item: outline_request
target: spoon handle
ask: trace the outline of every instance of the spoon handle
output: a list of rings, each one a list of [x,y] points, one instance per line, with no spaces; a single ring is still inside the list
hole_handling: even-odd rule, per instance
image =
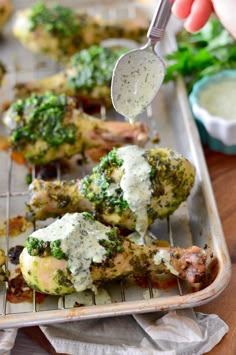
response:
[[[174,2],[174,0],[159,0],[158,4],[157,6],[149,28],[147,34],[147,38],[150,39],[152,44],[154,45],[159,41],[161,40],[165,32],[165,29],[169,20],[171,13],[171,9]]]

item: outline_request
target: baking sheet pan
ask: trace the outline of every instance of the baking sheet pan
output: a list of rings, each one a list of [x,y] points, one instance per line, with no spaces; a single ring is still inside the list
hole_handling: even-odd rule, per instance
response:
[[[181,77],[176,83],[171,83],[162,87],[151,107],[139,118],[149,125],[153,137],[158,133],[161,138],[160,143],[154,146],[170,147],[179,151],[195,165],[197,173],[196,182],[189,198],[171,217],[169,221],[157,221],[152,228],[154,235],[160,239],[169,239],[170,233],[175,246],[185,247],[196,245],[203,248],[207,243],[218,260],[218,273],[214,281],[204,289],[196,292],[189,292],[182,283],[168,291],[144,289],[132,284],[125,280],[121,283],[113,282],[104,287],[107,297],[100,298],[91,294],[87,295],[87,305],[82,307],[71,307],[71,302],[69,298],[47,297],[41,305],[34,303],[25,303],[13,304],[6,301],[6,291],[4,286],[0,292],[0,328],[18,327],[93,318],[159,311],[198,306],[218,296],[228,284],[230,277],[230,261],[204,157],[198,133],[189,108],[187,94]],[[0,58],[7,63],[8,73],[0,93],[1,102],[13,98],[12,88],[16,82],[34,80],[55,73],[59,69],[57,64],[40,56],[36,56],[22,47],[11,35],[11,21],[7,26],[3,40],[0,44]],[[24,213],[24,207],[27,200],[27,187],[25,180],[27,170],[24,166],[10,163],[9,153],[0,151],[0,220]],[[21,235],[7,239],[0,237],[0,246],[6,249],[17,244],[22,244],[25,237],[25,233]],[[75,166],[71,175],[61,176],[67,179],[87,173],[90,167],[79,168]],[[173,45],[173,39],[170,35],[165,38],[162,50],[170,49]],[[111,110],[107,116],[117,119],[122,119]],[[8,134],[1,123],[0,128],[1,135]],[[20,1],[20,7],[30,2]],[[37,229],[46,222],[36,224]],[[147,146],[153,146],[151,138]]]

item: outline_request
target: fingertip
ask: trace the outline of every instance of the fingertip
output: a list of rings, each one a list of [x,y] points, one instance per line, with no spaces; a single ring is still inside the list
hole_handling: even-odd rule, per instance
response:
[[[200,30],[200,27],[196,26],[191,20],[192,19],[188,19],[184,22],[183,26],[187,32],[192,33],[196,32],[196,31]]]
[[[194,3],[193,4],[190,15],[189,15],[184,24],[184,27],[187,31],[192,33],[198,31],[205,25],[209,18],[213,10],[212,5],[210,0],[199,0]]]
[[[172,7],[172,12],[177,18],[182,19],[187,18],[190,14],[193,1],[194,0],[175,0],[175,1]]]

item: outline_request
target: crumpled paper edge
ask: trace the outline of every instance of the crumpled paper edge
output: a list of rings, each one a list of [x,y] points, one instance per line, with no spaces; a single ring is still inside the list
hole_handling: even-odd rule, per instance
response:
[[[10,328],[12,329],[6,329],[0,330],[0,355],[8,355],[11,349],[14,347],[15,341],[17,334],[17,329]]]
[[[52,326],[41,326],[41,329],[56,351],[66,353],[72,355],[87,355],[89,352],[97,355],[156,355],[200,355],[211,350],[218,344],[229,329],[226,323],[218,316],[214,314],[205,314],[198,312],[195,313],[192,309],[182,309],[184,310],[170,311],[160,318],[160,313],[141,314],[133,315],[133,319],[135,320],[142,330],[142,337],[137,345],[117,344],[108,344],[100,337],[97,342],[91,334],[91,343],[88,342],[89,334],[87,334],[87,339],[83,339],[83,329],[80,334],[80,323],[85,321],[70,322],[70,326],[78,327],[78,339],[62,339],[62,331],[59,326],[57,334],[57,328]],[[161,328],[168,336],[168,332],[172,327],[176,327],[174,333],[172,331],[172,339],[175,335],[177,341],[172,340],[169,336],[164,340],[160,338]],[[187,334],[181,334],[181,325],[184,322],[192,327]],[[116,318],[113,318],[114,322],[114,338],[116,338],[116,329],[115,331]],[[123,317],[129,322],[129,318]],[[101,319],[101,323],[107,320]],[[66,322],[62,326],[66,328]],[[129,329],[126,334],[129,336]],[[180,337],[178,340],[178,333]]]

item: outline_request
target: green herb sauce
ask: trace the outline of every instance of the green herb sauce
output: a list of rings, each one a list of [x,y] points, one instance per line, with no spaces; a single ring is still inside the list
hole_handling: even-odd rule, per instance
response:
[[[71,66],[72,70],[68,80],[69,85],[76,90],[84,88],[88,90],[92,90],[96,86],[109,85],[111,81],[113,69],[117,60],[121,55],[127,51],[126,47],[117,49],[113,48],[106,48],[99,46],[94,45],[88,49],[83,50],[74,55],[71,59]]]
[[[86,176],[81,180],[80,189],[82,193],[89,201],[94,203],[97,207],[98,210],[100,205],[102,209],[106,209],[109,213],[114,212],[118,213],[120,215],[125,210],[129,208],[128,202],[123,198],[123,191],[119,184],[115,183],[111,177],[112,171],[117,168],[121,167],[123,163],[123,160],[117,157],[117,149],[115,148],[106,155],[106,156],[102,158],[99,164],[93,170],[93,174],[90,176]]]
[[[54,4],[50,7],[47,7],[43,2],[39,2],[34,4],[32,8],[32,12],[29,19],[30,23],[30,30],[33,31],[39,26],[43,26],[44,29],[48,32],[50,32],[56,35],[65,37],[74,35],[78,32],[81,25],[78,20],[79,16],[72,9],[58,5],[59,4]]]
[[[11,138],[12,142],[21,145],[29,143],[33,143],[40,139],[46,142],[51,147],[57,147],[64,143],[74,144],[76,128],[73,124],[63,124],[63,120],[67,109],[67,98],[65,94],[58,95],[51,93],[46,93],[42,95],[33,94],[28,98],[19,100],[12,104],[9,110],[14,119],[16,126],[12,133]]]
[[[52,242],[42,240],[29,236],[26,240],[25,245],[29,254],[32,256],[39,256],[43,257],[48,256],[53,256],[58,259],[66,259],[66,254],[62,251],[61,246],[61,242],[60,240],[56,240],[50,241]]]

